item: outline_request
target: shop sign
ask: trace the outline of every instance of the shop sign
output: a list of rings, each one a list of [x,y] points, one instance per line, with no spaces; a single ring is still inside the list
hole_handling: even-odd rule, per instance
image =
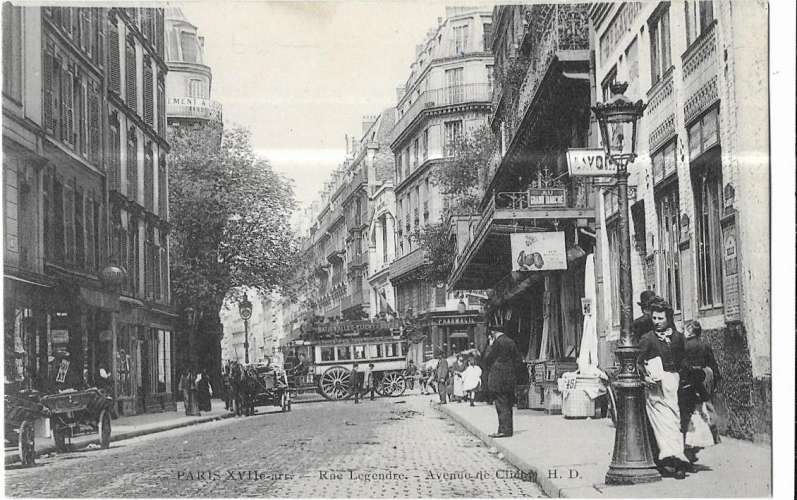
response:
[[[566,206],[566,197],[567,191],[563,188],[528,188],[528,205],[530,208],[537,207],[553,207]]]
[[[723,244],[724,276],[723,282],[724,292],[724,314],[726,322],[735,322],[741,320],[741,308],[740,285],[739,280],[736,233],[734,224],[726,224],[722,229]]]
[[[512,271],[538,271],[567,270],[567,265],[564,232],[554,232],[515,233],[510,235],[512,258]]]
[[[52,330],[52,344],[69,344],[69,330]]]
[[[592,299],[584,297],[581,298],[582,314],[585,316],[591,316],[592,314]]]
[[[599,148],[569,148],[566,153],[569,173],[572,176],[611,176],[616,174],[616,165],[607,161],[604,150]]]

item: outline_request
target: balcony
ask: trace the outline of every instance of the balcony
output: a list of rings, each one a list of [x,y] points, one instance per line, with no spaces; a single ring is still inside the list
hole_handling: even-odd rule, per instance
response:
[[[546,4],[529,6],[524,17],[529,21],[521,43],[521,50],[528,55],[530,61],[525,79],[521,85],[518,100],[518,116],[523,117],[531,105],[545,76],[555,58],[563,61],[582,60],[589,61],[589,21],[588,4]],[[513,136],[523,120],[519,119],[514,121]]]
[[[671,67],[663,76],[647,93],[648,103],[645,113],[646,127],[650,132],[648,136],[649,151],[654,151],[675,134],[674,93],[673,71],[675,67]]]
[[[412,102],[407,110],[398,120],[394,128],[395,134],[393,144],[403,135],[410,125],[421,113],[442,110],[447,107],[452,106],[471,104],[483,104],[489,106],[492,99],[492,85],[488,83],[473,83],[428,90],[424,91]]]
[[[205,120],[220,123],[222,120],[222,106],[219,102],[207,99],[188,97],[172,97],[166,99],[166,113],[169,118],[184,118]]]
[[[416,250],[395,260],[390,266],[390,279],[394,285],[399,281],[410,279],[414,273],[413,272],[418,270],[429,263],[428,259],[425,252],[421,250]]]

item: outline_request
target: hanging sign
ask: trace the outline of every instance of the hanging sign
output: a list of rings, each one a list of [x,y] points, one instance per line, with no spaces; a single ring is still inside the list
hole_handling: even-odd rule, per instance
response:
[[[515,233],[510,235],[512,258],[512,271],[536,271],[567,270],[567,265],[564,232],[535,232],[533,233]]]
[[[569,174],[572,176],[611,176],[616,174],[616,165],[607,161],[604,150],[599,148],[569,148],[566,153]]]
[[[567,190],[563,188],[528,188],[528,203],[529,207],[561,207],[566,206],[566,202]]]

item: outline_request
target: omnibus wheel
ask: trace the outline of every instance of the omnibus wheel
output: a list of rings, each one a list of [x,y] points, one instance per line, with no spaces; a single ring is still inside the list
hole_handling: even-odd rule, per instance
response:
[[[402,395],[406,389],[406,385],[404,377],[401,372],[394,371],[385,373],[382,378],[382,383],[380,384],[383,388],[385,395],[394,397]]]
[[[100,412],[98,420],[98,435],[100,440],[100,444],[103,449],[107,449],[110,445],[111,431],[111,420],[109,412],[106,408]]]
[[[330,400],[339,400],[346,399],[351,396],[350,386],[351,372],[347,368],[340,366],[333,366],[326,370],[319,378],[319,389],[323,397]]]

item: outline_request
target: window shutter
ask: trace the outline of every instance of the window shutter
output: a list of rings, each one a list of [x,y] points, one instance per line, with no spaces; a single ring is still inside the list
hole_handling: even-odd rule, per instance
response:
[[[111,90],[115,91],[118,95],[121,95],[120,70],[120,59],[119,52],[120,48],[119,41],[119,34],[115,18],[111,22],[109,31],[110,43],[109,65],[111,85]]]
[[[73,87],[74,81],[73,73],[65,66],[62,70],[62,96],[63,112],[62,135],[62,140],[74,146],[74,91]]]
[[[96,82],[92,82],[90,93],[89,106],[89,126],[90,152],[91,160],[99,167],[103,170],[105,169],[105,164],[102,160],[101,152],[102,148],[100,130],[100,100]]]
[[[144,121],[151,126],[153,126],[153,117],[154,119],[153,110],[153,76],[151,60],[148,56],[144,60],[144,79],[143,77],[144,90],[143,94],[144,98]]]
[[[87,117],[88,113],[87,90],[86,81],[76,76],[76,91],[78,99],[76,100],[77,114],[77,120],[78,130],[76,134],[77,140],[80,145],[79,148],[84,157],[88,156],[89,148],[89,139],[87,131]]]
[[[95,60],[99,67],[103,68],[105,63],[104,59],[104,55],[106,39],[105,26],[105,20],[102,14],[102,10],[98,8],[93,9],[93,17],[92,21],[94,26],[96,27],[96,38],[92,41],[96,43]],[[117,60],[118,58],[118,51],[117,53]],[[118,39],[117,44],[118,46]]]
[[[54,57],[52,50],[52,42],[47,39],[45,51],[43,74],[43,94],[44,96],[43,105],[45,129],[49,132],[54,133],[56,120],[54,110],[54,98],[53,91],[55,80],[53,63]]]
[[[126,45],[126,101],[129,108],[137,112],[136,87],[136,61],[135,50],[132,44],[128,41]]]
[[[75,259],[75,222],[74,218],[75,212],[75,194],[74,185],[68,182],[64,183],[64,216],[65,224],[66,256],[66,262],[73,263]]]
[[[86,247],[87,251],[86,256],[86,268],[92,272],[96,269],[95,256],[94,248],[95,250],[94,211],[94,201],[93,196],[86,199],[85,219],[86,221]]]

